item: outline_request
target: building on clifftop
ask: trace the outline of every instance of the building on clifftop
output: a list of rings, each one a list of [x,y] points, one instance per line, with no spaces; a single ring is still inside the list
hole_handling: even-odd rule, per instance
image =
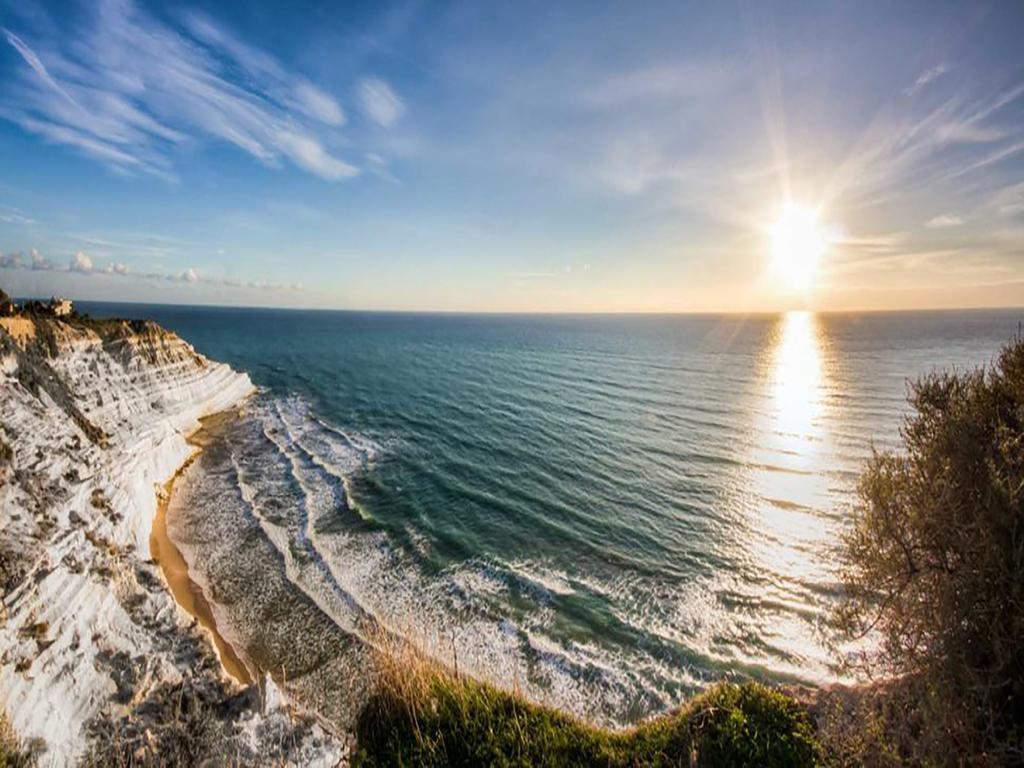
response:
[[[71,300],[66,298],[51,298],[49,305],[50,310],[54,316],[59,317],[69,316],[73,311],[73,304]]]

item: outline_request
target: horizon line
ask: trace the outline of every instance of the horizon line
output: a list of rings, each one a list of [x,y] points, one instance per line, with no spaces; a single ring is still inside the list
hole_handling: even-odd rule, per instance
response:
[[[62,295],[74,303],[163,307],[252,310],[289,312],[361,313],[372,314],[516,316],[717,316],[730,315],[751,317],[787,314],[791,312],[805,312],[826,315],[964,312],[993,312],[1024,311],[1024,305],[922,307],[834,309],[822,309],[810,307],[799,307],[748,310],[724,309],[658,310],[521,310],[443,309],[360,308],[344,307],[309,307],[232,304],[167,302],[118,301],[97,299],[78,299]],[[55,296],[36,296],[14,297],[15,302],[32,301],[48,301]]]

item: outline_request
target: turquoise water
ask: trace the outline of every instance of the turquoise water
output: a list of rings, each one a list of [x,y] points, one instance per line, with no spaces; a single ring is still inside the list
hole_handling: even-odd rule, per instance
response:
[[[602,721],[626,722],[670,706],[707,681],[733,676],[820,681],[835,677],[826,614],[836,595],[834,549],[858,470],[873,446],[893,446],[905,406],[906,380],[939,367],[983,364],[1017,330],[1020,311],[758,316],[488,316],[307,312],[87,304],[90,312],[153,318],[184,336],[203,353],[249,372],[262,393],[183,484],[174,535],[191,554],[227,632],[264,668],[280,664],[324,691],[360,663],[347,650],[371,616],[475,672]],[[321,641],[299,659],[290,643],[296,635]]]

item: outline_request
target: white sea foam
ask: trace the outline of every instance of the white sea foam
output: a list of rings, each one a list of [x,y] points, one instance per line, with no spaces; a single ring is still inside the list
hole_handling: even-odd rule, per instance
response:
[[[348,512],[353,505],[348,489],[353,477],[380,456],[380,445],[350,431],[333,428],[311,414],[308,404],[296,398],[263,398],[253,404],[224,443],[247,504],[237,514],[252,513],[277,554],[297,599],[308,599],[348,635],[362,636],[364,616],[372,616],[389,629],[404,634],[446,663],[457,663],[460,669],[598,721],[619,722],[625,713],[649,711],[674,702],[671,696],[651,686],[650,680],[670,680],[683,689],[697,680],[685,669],[671,669],[639,650],[633,652],[583,644],[548,631],[557,617],[549,602],[575,594],[574,577],[545,563],[521,560],[508,563],[474,560],[456,563],[436,574],[422,568],[414,555],[394,546],[385,533],[355,525]],[[197,474],[178,503],[182,507],[203,507],[203,471],[217,472],[200,461],[189,471]],[[261,626],[239,626],[237,619],[225,618],[245,643],[258,644]],[[202,572],[206,553],[185,543],[182,547],[192,567]],[[272,503],[279,520],[270,523],[264,506]],[[580,585],[598,594],[608,592],[608,585]],[[516,583],[518,609],[512,610],[510,586]],[[224,536],[231,536],[230,525],[225,524]],[[647,677],[635,670],[651,670]],[[265,568],[278,568],[269,560]]]

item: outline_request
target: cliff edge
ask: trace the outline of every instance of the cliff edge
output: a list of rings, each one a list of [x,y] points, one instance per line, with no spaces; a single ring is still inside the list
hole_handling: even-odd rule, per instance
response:
[[[248,751],[259,755],[260,729],[267,725],[258,701],[267,699],[226,682],[208,644],[169,595],[148,549],[158,491],[193,451],[185,439],[202,417],[240,404],[254,389],[248,376],[204,357],[178,336],[151,322],[24,313],[0,318],[0,636],[0,703],[21,738],[34,741],[42,764],[67,765],[89,754],[115,730],[128,735],[138,762],[159,738],[160,722],[147,723],[141,711],[158,712],[171,694],[192,696],[212,714],[218,736],[236,739],[231,753],[244,763]]]

